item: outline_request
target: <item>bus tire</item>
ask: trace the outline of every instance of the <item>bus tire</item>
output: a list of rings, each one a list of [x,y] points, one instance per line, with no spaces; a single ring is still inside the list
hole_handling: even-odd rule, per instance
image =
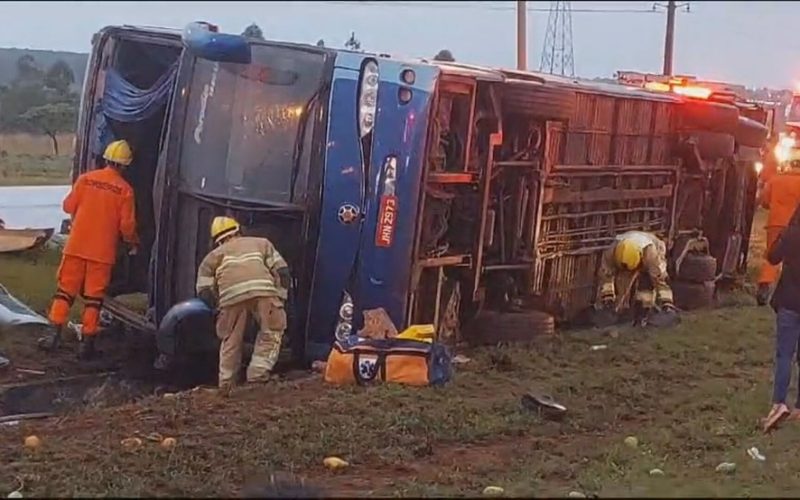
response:
[[[681,104],[679,108],[679,114],[682,125],[684,129],[690,129],[731,134],[735,134],[737,130],[739,114],[738,110],[735,106],[719,103],[690,100]]]
[[[684,281],[695,283],[701,283],[714,280],[716,276],[717,268],[717,261],[713,256],[702,254],[687,254],[681,264],[678,274],[678,279]]]
[[[552,84],[540,85],[518,82],[509,82],[503,88],[503,95],[502,102],[505,113],[510,114],[524,115],[549,120],[567,121],[573,117],[576,105],[576,94],[573,90],[557,86]]]
[[[677,280],[671,284],[676,306],[683,310],[694,310],[708,308],[714,305],[715,286],[715,282],[711,281],[707,281],[702,283],[695,283]]]
[[[729,134],[723,133],[704,131],[694,131],[691,135],[695,138],[699,156],[704,159],[711,159],[728,158],[733,157],[735,149],[735,141],[733,136]]]
[[[753,148],[761,148],[766,141],[768,133],[767,127],[757,121],[741,116],[740,115],[735,135],[736,142],[741,146]]]
[[[553,316],[547,313],[539,311],[505,312],[491,311],[481,311],[469,326],[469,340],[474,343],[486,345],[501,343],[529,342],[540,336],[551,336],[555,334],[555,322]]]

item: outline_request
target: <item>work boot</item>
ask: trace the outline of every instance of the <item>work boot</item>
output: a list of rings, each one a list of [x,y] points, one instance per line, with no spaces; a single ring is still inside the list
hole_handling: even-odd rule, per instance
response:
[[[771,288],[769,283],[759,283],[756,295],[757,302],[759,306],[764,306],[768,304],[770,296]]]
[[[40,349],[48,352],[55,351],[60,345],[63,325],[58,325],[54,327],[54,331],[48,336],[44,336],[39,338],[37,344]]]
[[[94,359],[97,355],[97,352],[95,348],[95,341],[94,337],[85,337],[80,341],[79,347],[79,351],[78,356],[80,360],[86,361]]]

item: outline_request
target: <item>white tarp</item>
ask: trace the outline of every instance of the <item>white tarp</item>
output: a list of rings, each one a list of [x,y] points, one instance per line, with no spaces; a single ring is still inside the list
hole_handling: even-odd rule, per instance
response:
[[[49,321],[31,309],[23,303],[11,295],[6,288],[0,285],[0,327],[7,326],[30,325],[49,325]]]

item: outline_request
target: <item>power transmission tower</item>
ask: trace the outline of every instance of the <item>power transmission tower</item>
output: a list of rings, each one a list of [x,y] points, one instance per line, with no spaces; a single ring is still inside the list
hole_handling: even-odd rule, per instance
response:
[[[567,76],[575,76],[573,44],[572,39],[572,18],[571,1],[555,1],[550,4],[547,28],[541,57],[540,71]]]

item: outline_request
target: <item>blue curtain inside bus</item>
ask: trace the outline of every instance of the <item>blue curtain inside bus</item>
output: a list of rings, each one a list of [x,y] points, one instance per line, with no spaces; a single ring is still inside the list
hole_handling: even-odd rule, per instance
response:
[[[93,152],[101,155],[106,145],[115,139],[113,132],[107,122],[107,118],[121,122],[130,123],[144,120],[159,112],[169,99],[177,73],[177,63],[174,63],[149,89],[140,89],[126,80],[114,69],[109,69],[106,74],[106,79],[103,97],[96,104],[94,110]]]

